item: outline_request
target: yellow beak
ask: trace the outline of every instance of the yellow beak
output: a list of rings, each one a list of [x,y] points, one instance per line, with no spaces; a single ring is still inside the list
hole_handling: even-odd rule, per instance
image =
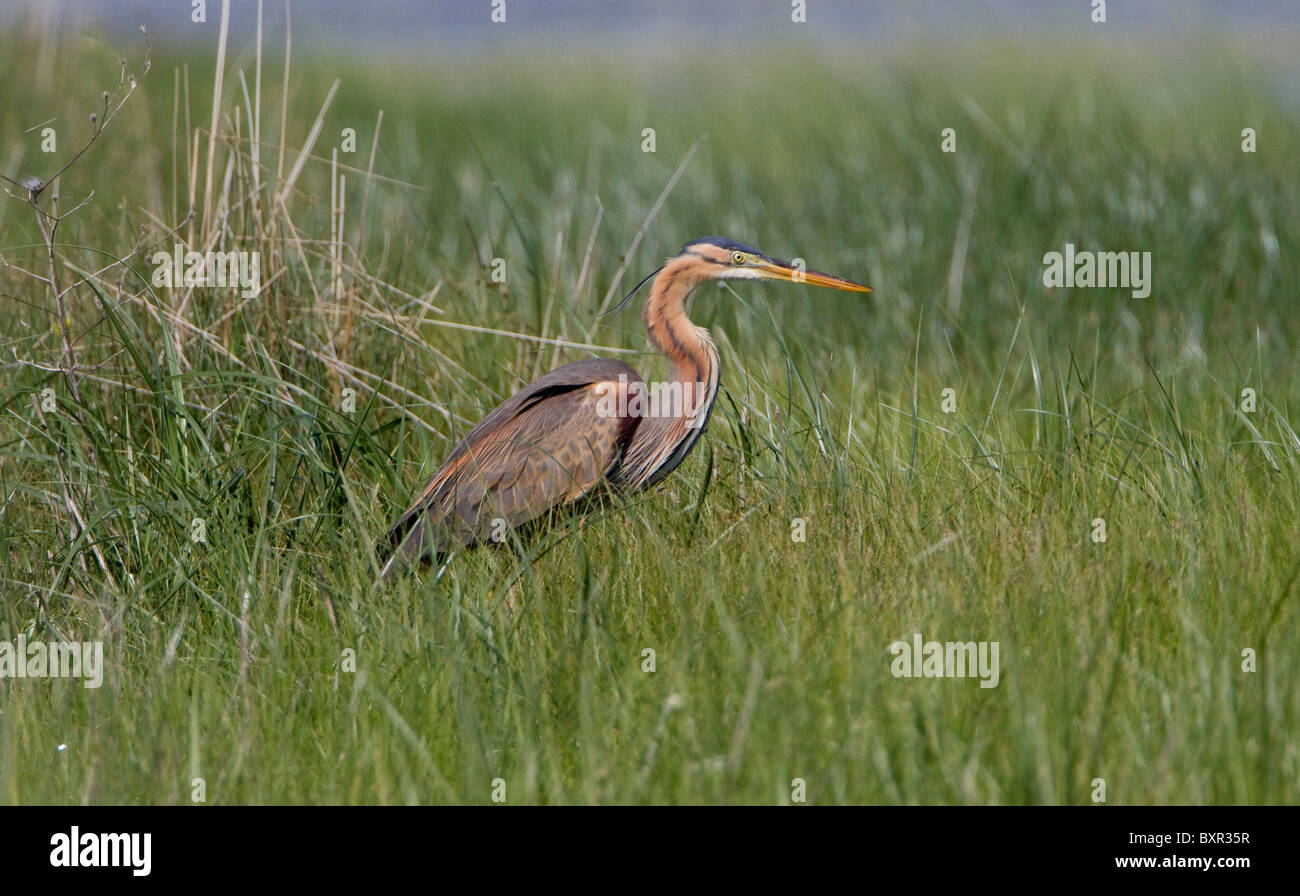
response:
[[[755,267],[766,278],[813,285],[854,292],[872,292],[871,288],[849,280],[823,273],[761,260]]]

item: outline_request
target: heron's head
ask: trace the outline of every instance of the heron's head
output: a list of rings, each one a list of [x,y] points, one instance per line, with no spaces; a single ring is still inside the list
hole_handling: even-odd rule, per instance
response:
[[[699,281],[739,279],[758,280],[776,280],[814,285],[855,292],[871,292],[870,287],[838,277],[806,269],[802,264],[796,264],[768,256],[753,247],[721,237],[705,237],[687,243],[669,265],[684,271]]]
[[[849,280],[807,269],[803,266],[768,256],[754,247],[721,237],[706,237],[691,241],[662,267],[650,273],[604,316],[616,315],[644,285],[653,279],[666,290],[660,295],[672,295],[679,303],[696,287],[706,282],[732,279],[773,280],[808,284],[855,292],[872,292],[869,287]]]

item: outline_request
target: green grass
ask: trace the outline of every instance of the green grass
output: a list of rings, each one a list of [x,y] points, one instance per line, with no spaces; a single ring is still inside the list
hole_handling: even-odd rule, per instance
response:
[[[1300,125],[1264,63],[1211,43],[1213,66],[1193,68],[1183,49],[1062,41],[1038,49],[986,45],[834,63],[798,49],[695,57],[394,64],[294,55],[283,171],[287,177],[336,76],[342,80],[308,164],[277,215],[282,48],[264,48],[260,197],[256,203],[240,68],[254,93],[252,51],[228,57],[210,205],[203,206],[214,51],[155,47],[152,70],[109,128],[60,182],[63,211],[94,190],[93,203],[62,222],[56,239],[81,402],[74,401],[34,211],[18,197],[0,202],[0,489],[0,638],[103,640],[107,667],[102,689],[72,681],[0,680],[0,799],[14,803],[188,803],[197,776],[210,803],[488,802],[500,777],[509,803],[788,803],[800,777],[810,803],[1089,803],[1098,777],[1110,804],[1300,801],[1299,376],[1296,314]],[[595,313],[690,238],[717,232],[874,286],[869,297],[774,285],[702,290],[692,310],[721,346],[724,391],[701,446],[663,486],[520,547],[459,555],[439,583],[427,575],[376,591],[372,543],[470,424],[530,378],[590,352],[512,335],[614,347],[647,375],[661,375],[634,311],[601,326]],[[5,175],[49,174],[86,139],[88,113],[143,51],[72,34],[56,40],[52,75],[39,77],[42,37],[0,36],[0,108]],[[248,302],[222,289],[151,289],[149,255],[186,216],[196,128],[196,221],[180,237],[261,251],[268,293]],[[1042,257],[1069,241],[1083,249],[1151,251],[1155,286],[1147,300],[1120,289],[1045,290]],[[1000,642],[1001,681],[894,679],[888,644],[917,632],[929,639]],[[346,165],[342,292],[331,287],[329,158],[346,126],[358,133]],[[616,280],[649,211],[692,146],[696,152]],[[41,154],[38,123],[58,128],[59,153]],[[365,174],[379,108],[382,123],[368,201]],[[1240,152],[1244,126],[1258,130],[1259,153]],[[957,153],[939,152],[944,127],[957,130]],[[178,65],[190,86],[172,117]],[[58,411],[36,413],[45,388],[55,389]],[[491,259],[505,259],[507,283],[491,283]],[[1238,410],[1242,389],[1257,390],[1257,410]],[[206,520],[207,543],[190,541],[193,518]],[[644,127],[656,128],[656,153],[640,151]],[[342,389],[356,390],[356,412],[340,413]]]

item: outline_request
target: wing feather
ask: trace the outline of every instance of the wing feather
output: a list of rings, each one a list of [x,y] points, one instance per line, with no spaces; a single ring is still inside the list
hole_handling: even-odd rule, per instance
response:
[[[612,416],[597,409],[608,384],[621,389],[641,379],[630,366],[607,358],[568,364],[532,382],[486,416],[453,451],[410,506],[389,531],[383,546],[396,555],[384,568],[388,578],[398,570],[397,559],[410,563],[486,539],[491,533],[493,519],[502,518],[510,526],[520,525],[589,493],[616,466],[640,419],[634,416]]]

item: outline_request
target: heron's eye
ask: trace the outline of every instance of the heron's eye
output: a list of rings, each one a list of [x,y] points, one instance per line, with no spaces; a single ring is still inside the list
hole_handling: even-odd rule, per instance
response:
[[[734,252],[732,258],[733,263],[738,265],[745,263],[746,256],[741,252]]]

